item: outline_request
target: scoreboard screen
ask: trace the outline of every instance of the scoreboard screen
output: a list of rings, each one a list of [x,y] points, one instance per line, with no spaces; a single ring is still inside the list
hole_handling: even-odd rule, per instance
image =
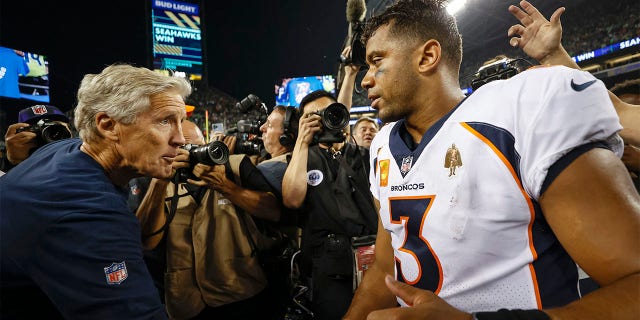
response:
[[[190,80],[201,80],[203,71],[202,56],[202,38],[200,25],[199,8],[197,4],[166,0],[152,0],[153,69],[160,71],[172,70],[176,75],[185,77]]]
[[[49,61],[46,55],[0,46],[0,97],[5,97],[15,99],[25,99],[37,102],[50,103],[49,68]]]

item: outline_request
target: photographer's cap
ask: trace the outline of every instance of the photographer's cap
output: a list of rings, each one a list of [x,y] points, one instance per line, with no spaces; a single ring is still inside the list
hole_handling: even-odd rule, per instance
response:
[[[37,123],[41,119],[45,119],[63,121],[68,123],[69,119],[64,113],[57,108],[53,106],[47,105],[35,105],[30,107],[25,108],[19,111],[18,120],[19,122],[26,123],[33,125]]]

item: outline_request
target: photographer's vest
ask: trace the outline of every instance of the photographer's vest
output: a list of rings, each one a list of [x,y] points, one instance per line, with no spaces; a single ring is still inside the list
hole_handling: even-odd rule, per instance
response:
[[[247,229],[257,243],[258,232],[253,220],[217,191],[207,189],[199,205],[192,196],[180,197],[175,216],[167,231],[167,269],[165,275],[165,300],[169,316],[174,319],[184,319],[196,316],[207,306],[216,307],[250,298],[266,288],[267,281],[249,242]],[[240,185],[239,172],[239,165],[245,155],[231,155],[229,161],[235,177],[236,184]],[[167,197],[173,196],[174,187],[171,183],[167,188]],[[187,192],[184,184],[180,184],[178,193],[182,194]]]

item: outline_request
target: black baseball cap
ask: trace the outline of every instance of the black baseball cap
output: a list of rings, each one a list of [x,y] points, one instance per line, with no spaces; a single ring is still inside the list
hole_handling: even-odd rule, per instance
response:
[[[69,122],[69,118],[61,111],[57,108],[53,106],[49,105],[35,105],[30,107],[25,108],[19,111],[18,120],[19,122],[26,123],[33,125],[37,123],[41,119],[56,120],[60,121]]]

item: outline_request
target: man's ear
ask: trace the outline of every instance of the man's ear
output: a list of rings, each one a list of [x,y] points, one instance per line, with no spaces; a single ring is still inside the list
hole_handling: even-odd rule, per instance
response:
[[[117,131],[118,127],[118,123],[112,118],[104,112],[99,112],[96,116],[95,120],[97,129],[101,136],[107,139],[114,141],[119,141],[119,135]]]
[[[419,51],[420,59],[418,67],[419,72],[428,72],[438,65],[441,59],[441,46],[439,42],[434,39],[430,39],[423,44],[419,47]]]

